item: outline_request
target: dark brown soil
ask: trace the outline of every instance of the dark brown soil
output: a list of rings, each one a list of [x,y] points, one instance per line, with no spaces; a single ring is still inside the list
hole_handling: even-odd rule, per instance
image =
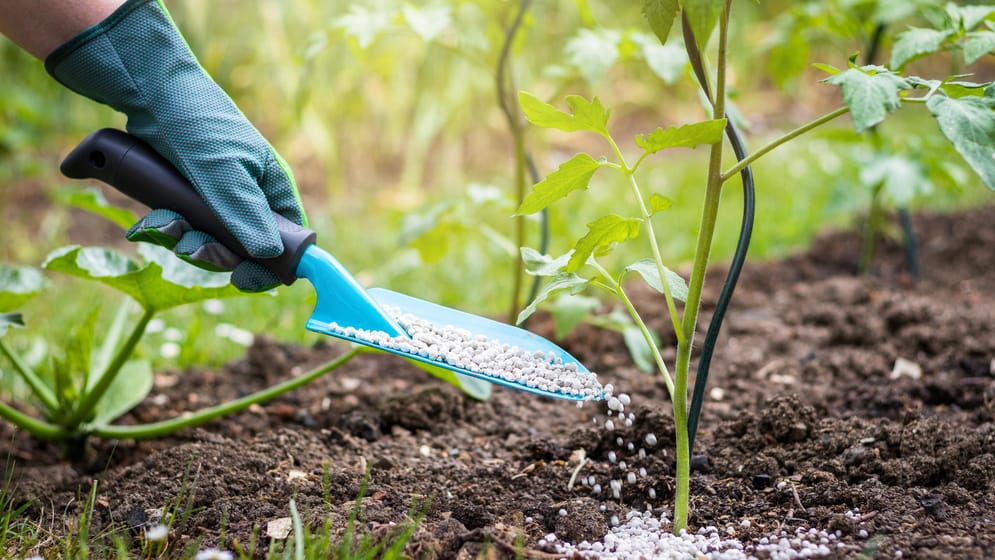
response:
[[[715,356],[692,482],[694,528],[712,524],[746,541],[801,526],[842,533],[836,557],[989,558],[995,548],[995,232],[995,206],[957,215],[916,216],[923,279],[915,286],[904,271],[904,256],[898,245],[884,240],[871,278],[852,276],[859,240],[851,233],[827,233],[806,254],[746,267]],[[635,509],[669,510],[673,484],[673,428],[663,382],[634,368],[618,335],[582,326],[562,344],[620,392],[631,393],[635,423],[609,433],[600,428],[606,409],[603,403],[579,409],[572,404],[497,388],[489,402],[475,402],[401,361],[386,356],[363,356],[307,387],[268,404],[175,436],[151,442],[96,443],[86,462],[60,462],[58,448],[17,434],[12,440],[17,499],[34,501],[31,511],[47,526],[60,526],[95,480],[99,481],[96,522],[136,526],[183,494],[192,496],[186,523],[170,536],[179,551],[188,539],[215,547],[223,530],[227,543],[246,543],[271,520],[289,516],[290,499],[314,525],[329,516],[336,527],[344,527],[368,469],[371,477],[361,511],[362,528],[381,535],[410,516],[413,505],[428,504],[426,515],[406,551],[415,558],[473,558],[486,547],[492,557],[515,556],[515,529],[524,528],[526,553],[534,554],[538,538],[554,530],[564,541],[596,540],[608,530],[609,516]],[[123,421],[152,421],[228,399],[284,379],[343,352],[334,343],[313,348],[281,346],[261,338],[243,360],[216,371],[163,372],[152,396]],[[586,485],[567,486],[578,460],[578,449],[591,459],[579,472],[605,481],[620,469],[606,459],[610,450],[649,475],[623,487],[621,501],[593,495]],[[618,437],[639,447],[650,432],[660,440],[643,459],[615,442]],[[917,364],[922,376],[892,373],[899,358]],[[648,290],[633,289],[642,305],[661,305]],[[540,316],[532,328],[550,335],[550,320]],[[717,292],[722,270],[716,270],[708,288]],[[9,426],[3,425],[0,437],[11,442]]]

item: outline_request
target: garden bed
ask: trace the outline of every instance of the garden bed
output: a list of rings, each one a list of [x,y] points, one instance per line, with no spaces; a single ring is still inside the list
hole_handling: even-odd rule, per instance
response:
[[[995,549],[995,234],[995,206],[960,214],[915,216],[923,278],[915,287],[904,270],[904,255],[897,243],[882,241],[871,278],[853,276],[860,243],[852,232],[826,233],[806,254],[746,266],[716,352],[691,481],[693,529],[709,526],[748,545],[811,528],[831,534],[832,555],[931,558],[982,558]],[[489,402],[473,402],[400,359],[365,354],[317,382],[270,403],[169,438],[146,442],[97,442],[85,463],[60,463],[58,448],[0,427],[0,437],[13,444],[15,498],[34,501],[30,511],[47,527],[62,527],[95,480],[99,481],[94,523],[137,527],[179,495],[193,495],[189,518],[170,537],[180,551],[185,541],[247,543],[256,530],[264,551],[266,522],[289,516],[290,499],[312,524],[327,516],[344,528],[367,471],[371,474],[361,513],[362,528],[383,535],[426,502],[427,511],[407,550],[413,557],[474,557],[485,548],[498,556],[548,556],[540,539],[553,531],[565,542],[597,541],[630,510],[667,512],[673,499],[673,426],[662,380],[635,369],[619,335],[583,326],[561,343],[607,383],[632,397],[633,425],[604,430],[606,404],[575,405],[496,387]],[[341,353],[344,347],[331,341],[313,348],[279,345],[259,336],[246,357],[219,370],[161,371],[151,397],[121,421],[153,421],[233,398],[304,371]],[[721,280],[718,269],[708,282],[703,327]],[[537,314],[531,327],[551,337],[550,318]],[[612,479],[625,480],[618,500],[607,490]],[[635,288],[633,297],[644,302],[656,294]],[[661,313],[650,326],[663,330],[668,319]],[[588,458],[568,490],[581,454]],[[591,475],[605,490],[592,495]],[[626,472],[646,471],[630,484]],[[672,363],[673,346],[663,356]]]

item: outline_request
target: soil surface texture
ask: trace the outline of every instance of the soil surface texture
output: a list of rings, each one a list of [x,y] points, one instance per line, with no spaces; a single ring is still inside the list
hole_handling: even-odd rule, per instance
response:
[[[995,206],[957,214],[914,216],[921,278],[916,283],[906,271],[905,252],[895,240],[881,239],[871,276],[854,276],[860,245],[852,231],[821,235],[810,251],[773,262],[747,264],[715,353],[691,478],[692,530],[715,525],[723,535],[748,543],[804,527],[837,535],[830,558],[991,558],[995,545]],[[0,438],[12,446],[14,497],[53,528],[75,513],[94,482],[98,483],[95,524],[130,527],[135,533],[181,497],[185,515],[169,536],[173,551],[190,546],[247,545],[255,532],[260,555],[269,545],[267,522],[288,517],[292,498],[306,523],[318,526],[326,519],[344,530],[368,471],[369,477],[359,514],[360,530],[384,537],[422,511],[424,515],[405,551],[413,558],[554,558],[539,540],[553,531],[563,542],[597,541],[630,510],[670,512],[673,497],[674,435],[669,399],[660,377],[636,369],[619,334],[583,325],[559,343],[616,390],[631,395],[631,426],[616,418],[614,430],[605,430],[606,402],[583,406],[497,387],[491,399],[480,403],[397,358],[364,354],[312,384],[276,400],[171,437],[145,442],[93,442],[84,461],[62,460],[59,448],[0,426]],[[279,344],[259,336],[244,358],[223,368],[160,372],[153,394],[121,422],[155,421],[234,398],[298,374],[344,353],[346,346],[330,341],[311,348]],[[709,278],[700,331],[704,331],[725,271],[716,267]],[[649,289],[633,285],[631,293],[640,309],[665,309],[661,298]],[[659,313],[648,322],[661,332],[668,364],[676,353],[666,317]],[[529,327],[551,338],[552,319],[539,313]],[[619,499],[611,496],[610,480],[622,480]]]

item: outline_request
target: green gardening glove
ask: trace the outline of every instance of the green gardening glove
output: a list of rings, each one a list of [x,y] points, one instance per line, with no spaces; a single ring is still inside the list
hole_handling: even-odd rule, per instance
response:
[[[272,211],[302,226],[307,222],[290,168],[200,65],[159,0],[128,0],[106,19],[58,47],[45,61],[46,70],[66,87],[128,115],[127,131],[150,144],[185,176],[224,225],[254,258],[276,257],[284,251]],[[244,291],[262,291],[280,284],[274,273],[251,261],[244,261],[207,234],[193,229],[182,217],[168,210],[154,209],[127,232],[129,240],[154,242],[172,249],[180,257],[209,270],[232,270],[231,282]]]

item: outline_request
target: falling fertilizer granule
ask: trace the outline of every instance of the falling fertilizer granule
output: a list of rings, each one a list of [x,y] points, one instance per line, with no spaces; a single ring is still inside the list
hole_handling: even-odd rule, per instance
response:
[[[604,392],[594,373],[578,371],[576,363],[566,363],[552,352],[530,351],[479,335],[475,335],[466,329],[438,325],[410,314],[405,314],[388,307],[386,311],[406,330],[410,338],[401,336],[393,337],[382,331],[374,331],[340,326],[334,323],[328,325],[329,329],[342,335],[368,342],[380,347],[452,365],[474,373],[481,374],[553,393],[558,393],[582,400],[600,399]]]

